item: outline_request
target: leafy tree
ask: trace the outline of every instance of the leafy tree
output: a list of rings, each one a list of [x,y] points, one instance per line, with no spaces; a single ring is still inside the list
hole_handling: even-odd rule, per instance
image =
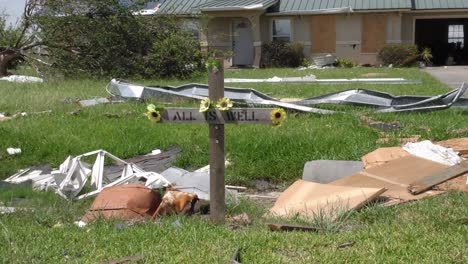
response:
[[[108,76],[123,77],[139,75],[146,77],[187,77],[200,68],[202,64],[199,44],[181,29],[173,18],[158,16],[145,17],[133,15],[133,6],[125,6],[118,0],[29,0],[28,3],[42,1],[40,6],[33,15],[24,17],[31,21],[28,26],[34,25],[36,28],[30,36],[34,36],[34,46],[40,45],[46,49],[46,55],[53,69],[69,76],[76,76],[82,74],[97,76]],[[167,49],[173,51],[167,56],[156,55]]]
[[[7,75],[7,70],[15,61],[29,57],[28,55],[29,51],[36,47],[41,45],[42,42],[38,41],[36,34],[30,34],[38,29],[33,22],[33,17],[42,5],[45,0],[27,0],[25,4],[24,11],[21,21],[21,24],[15,28],[6,24],[5,16],[0,16],[0,77]]]

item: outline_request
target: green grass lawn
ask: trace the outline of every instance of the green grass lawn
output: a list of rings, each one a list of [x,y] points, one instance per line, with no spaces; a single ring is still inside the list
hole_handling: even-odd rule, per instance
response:
[[[226,263],[237,248],[241,248],[242,263],[391,262],[421,262],[425,263],[468,262],[468,194],[456,192],[392,208],[369,207],[353,214],[339,223],[319,223],[313,220],[306,222],[327,227],[327,231],[317,233],[270,233],[264,225],[269,220],[261,217],[266,209],[247,201],[229,207],[229,214],[248,212],[253,222],[252,226],[235,230],[211,224],[199,216],[179,218],[183,226],[175,228],[172,224],[178,217],[167,217],[156,223],[147,223],[119,229],[110,222],[101,222],[82,229],[74,226],[73,222],[81,216],[92,201],[67,202],[51,193],[38,193],[20,188],[19,190],[0,190],[0,202],[35,208],[35,212],[24,212],[0,216],[0,260],[5,263],[95,263],[106,259],[134,255],[144,255],[146,263],[185,263],[189,262]],[[175,145],[182,147],[182,155],[175,165],[192,170],[208,164],[208,129],[206,125],[151,124],[143,115],[147,104],[133,102],[84,108],[77,116],[68,114],[78,109],[77,105],[63,103],[66,98],[89,98],[106,96],[105,87],[109,80],[52,80],[41,84],[24,84],[0,83],[0,112],[16,113],[22,111],[30,113],[51,110],[49,114],[39,114],[0,123],[0,180],[27,166],[48,163],[57,166],[69,155],[76,155],[96,149],[104,149],[122,158],[126,158]],[[468,132],[460,129],[468,127],[467,111],[453,109],[429,113],[375,114],[365,108],[329,107],[344,110],[342,114],[325,116],[297,113],[290,116],[281,128],[276,129],[263,125],[226,126],[226,151],[232,164],[226,171],[227,183],[250,186],[252,179],[264,179],[286,186],[302,176],[304,162],[319,159],[332,159],[359,160],[361,156],[379,147],[398,145],[397,138],[420,134],[422,139],[441,140],[454,137],[467,137]],[[226,77],[239,78],[260,78],[313,75],[319,78],[347,78],[366,77],[370,73],[376,73],[383,77],[400,77],[423,81],[423,85],[391,85],[237,84],[232,86],[253,88],[278,98],[304,98],[347,89],[364,88],[396,94],[435,95],[450,91],[447,86],[415,68],[405,69],[387,69],[357,68],[351,69],[314,70],[299,71],[292,69],[227,70]],[[404,128],[384,135],[395,140],[385,144],[378,144],[379,132],[362,124],[357,115],[363,112],[378,121],[399,122]],[[189,80],[130,80],[139,83],[149,84],[176,85],[191,82],[206,83],[206,76],[202,76]],[[20,147],[24,153],[10,157],[5,151],[7,147]],[[337,249],[340,244],[354,242],[353,246]],[[118,118],[109,118],[106,114],[117,114]],[[64,227],[53,228],[59,221]],[[303,222],[296,219],[288,219],[292,222]]]

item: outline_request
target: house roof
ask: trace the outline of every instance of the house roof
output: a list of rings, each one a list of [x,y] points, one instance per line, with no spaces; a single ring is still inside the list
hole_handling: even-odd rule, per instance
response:
[[[468,0],[435,0],[437,1],[429,0],[415,0],[415,5],[414,9],[419,10],[443,9],[459,9],[468,8]]]
[[[218,11],[241,10],[263,10],[277,3],[280,0],[218,0],[214,1],[209,1],[204,4],[196,6],[202,11]]]
[[[273,12],[288,13],[298,13],[302,12],[322,10],[331,9],[337,9],[349,7],[354,10],[372,10],[395,9],[412,9],[411,0],[314,0],[310,1],[306,0],[282,0]]]
[[[167,14],[182,15],[193,15],[200,14],[200,9],[195,7],[197,7],[202,4],[204,4],[214,0],[166,0],[162,5],[159,10],[159,13]]]
[[[168,14],[189,15],[194,15],[199,14],[203,11],[239,10],[254,9],[260,10],[269,7],[267,12],[274,14],[289,14],[315,12],[325,10],[347,10],[363,11],[372,10],[393,10],[397,9],[418,10],[458,9],[468,8],[468,0],[166,0],[159,10],[160,13]]]

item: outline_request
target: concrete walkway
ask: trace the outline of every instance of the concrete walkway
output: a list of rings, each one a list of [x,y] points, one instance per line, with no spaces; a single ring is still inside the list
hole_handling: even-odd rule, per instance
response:
[[[463,82],[468,83],[468,66],[448,66],[446,67],[428,67],[422,70],[427,72],[442,82],[448,85],[453,88],[459,88]]]

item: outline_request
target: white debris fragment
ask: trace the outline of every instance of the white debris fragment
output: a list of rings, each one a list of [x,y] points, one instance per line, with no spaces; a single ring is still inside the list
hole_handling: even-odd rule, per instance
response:
[[[84,222],[80,220],[81,221],[78,221],[74,222],[74,224],[81,228],[85,227],[85,226],[88,224]]]
[[[447,165],[451,166],[456,165],[463,161],[463,158],[459,156],[457,152],[450,148],[446,148],[438,145],[433,144],[430,140],[426,140],[421,142],[413,143],[408,143],[403,146],[403,149],[413,155],[436,162]]]
[[[4,81],[20,83],[29,83],[37,82],[41,82],[45,81],[41,78],[29,76],[17,75],[11,75],[9,76],[8,76],[0,78],[0,81]]]
[[[42,174],[41,170],[29,172],[29,170],[21,171],[5,180],[6,182],[15,183],[19,183],[31,180],[34,188],[40,190],[55,189],[56,193],[67,199],[80,199],[98,194],[105,188],[113,186],[125,184],[131,182],[142,182],[153,188],[169,187],[170,182],[161,175],[154,172],[147,172],[135,165],[127,162],[103,150],[96,150],[98,151],[89,152],[73,158],[70,156],[61,164],[58,170],[53,171],[49,174]],[[122,170],[119,177],[115,180],[111,180],[111,176],[104,173],[105,158],[108,158],[122,165]],[[78,196],[88,181],[96,190]],[[91,155],[96,157],[94,164],[90,169],[88,164],[80,160]]]
[[[11,148],[7,148],[7,150],[6,150],[9,155],[13,155],[20,154],[22,152],[20,148],[16,148],[10,147]]]
[[[152,150],[152,152],[145,155],[146,156],[153,156],[161,154],[163,152],[159,149],[154,149],[156,150]]]

